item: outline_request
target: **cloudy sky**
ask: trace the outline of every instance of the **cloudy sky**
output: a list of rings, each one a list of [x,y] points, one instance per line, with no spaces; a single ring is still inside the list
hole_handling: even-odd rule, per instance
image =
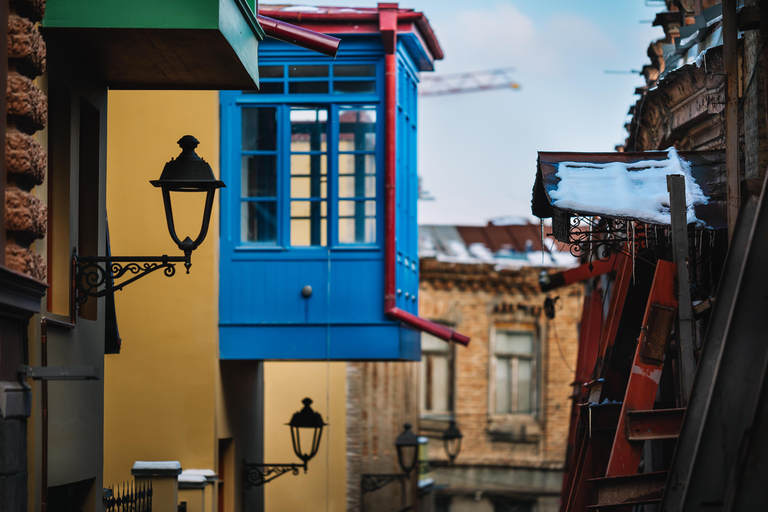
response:
[[[604,70],[636,70],[649,61],[646,52],[650,42],[664,35],[661,29],[640,21],[651,20],[662,5],[655,0],[470,0],[402,0],[399,5],[425,12],[443,48],[446,58],[436,64],[436,74],[515,67],[514,79],[522,86],[519,90],[501,90],[469,94],[421,98],[419,109],[419,171],[425,188],[436,200],[419,202],[420,224],[484,224],[493,217],[530,215],[530,200],[538,151],[610,151],[627,136],[623,128],[629,106],[635,102],[634,88],[644,83],[639,75],[604,74]],[[304,2],[304,4],[373,7],[377,3],[367,0]]]

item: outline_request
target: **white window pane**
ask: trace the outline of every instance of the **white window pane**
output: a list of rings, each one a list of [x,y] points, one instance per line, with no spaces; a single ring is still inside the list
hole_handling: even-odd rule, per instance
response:
[[[449,379],[449,370],[448,357],[435,355],[432,357],[433,365],[432,407],[436,411],[446,411],[450,410],[448,401]]]
[[[495,350],[496,354],[533,354],[533,333],[527,332],[501,331],[497,331],[495,339]]]
[[[511,400],[510,361],[505,358],[497,358],[495,371],[496,377],[496,413],[511,413]]]
[[[427,333],[421,333],[421,343],[422,351],[437,352],[443,352],[447,353],[449,348],[449,343],[437,337]]]
[[[517,400],[517,412],[524,414],[533,414],[532,407],[533,402],[532,397],[533,386],[532,385],[532,360],[520,359],[517,362],[517,391],[518,395]]]

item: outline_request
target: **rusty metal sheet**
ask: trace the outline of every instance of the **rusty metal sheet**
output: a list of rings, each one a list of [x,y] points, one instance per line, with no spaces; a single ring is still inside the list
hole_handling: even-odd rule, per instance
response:
[[[640,349],[640,357],[646,362],[659,365],[663,363],[664,358],[670,337],[674,324],[676,309],[658,304],[654,303],[650,305],[650,310],[647,324],[642,327],[645,332]]]
[[[678,437],[683,418],[685,412],[684,408],[645,410],[629,411],[627,415],[626,427],[629,441],[639,441],[663,439],[674,439]]]
[[[655,503],[660,501],[666,481],[667,475],[666,471],[625,476],[598,478],[591,479],[588,481],[597,487],[597,503],[587,508],[591,509]]]

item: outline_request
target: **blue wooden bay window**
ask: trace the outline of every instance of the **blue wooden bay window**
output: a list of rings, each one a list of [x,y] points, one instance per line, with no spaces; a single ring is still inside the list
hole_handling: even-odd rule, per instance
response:
[[[419,358],[419,333],[384,316],[384,173],[383,58],[378,41],[362,38],[346,45],[354,50],[354,59],[340,54],[335,60],[308,56],[306,51],[290,50],[280,43],[264,43],[261,54],[260,91],[221,91],[221,174],[229,185],[222,197],[220,295],[220,354],[222,359],[316,360],[323,359],[415,360]],[[415,167],[402,166],[397,180],[415,184]],[[413,200],[407,222],[415,222],[415,196],[402,199],[403,208]],[[414,138],[406,142],[415,148],[415,122],[407,133]],[[280,48],[279,58],[271,58],[269,49]],[[415,270],[416,258],[410,255]]]

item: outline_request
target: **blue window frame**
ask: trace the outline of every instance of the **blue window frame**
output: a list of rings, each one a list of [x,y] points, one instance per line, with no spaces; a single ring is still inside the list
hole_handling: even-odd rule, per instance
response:
[[[222,102],[235,108],[224,108],[223,125],[233,130],[224,135],[225,153],[222,163],[230,175],[240,174],[238,190],[229,190],[231,214],[230,237],[236,250],[335,248],[379,248],[382,240],[383,191],[382,154],[383,130],[377,122],[381,117],[381,60],[327,63],[314,59],[311,63],[302,61],[274,64],[267,62],[260,68],[262,88],[259,92],[222,92]]]

